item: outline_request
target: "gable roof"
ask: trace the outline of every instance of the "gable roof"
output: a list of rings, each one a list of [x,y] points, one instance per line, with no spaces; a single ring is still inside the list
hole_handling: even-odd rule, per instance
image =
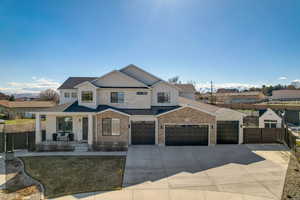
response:
[[[147,85],[140,81],[118,70],[114,70],[110,72],[90,82],[93,82],[91,83],[98,87],[112,87],[110,86],[117,87],[125,87],[127,86],[123,84],[125,83],[132,82],[130,83],[131,85],[129,86],[138,87],[148,87]],[[118,77],[116,78],[115,76],[115,78],[116,83],[119,84],[121,85],[108,85],[101,83],[101,79],[102,81],[106,78],[110,76],[114,76],[112,75],[117,74]],[[118,80],[120,82],[118,83],[117,82]]]
[[[199,108],[201,110],[205,110],[207,112],[212,113],[216,115],[220,115],[224,113],[231,112],[239,114],[242,116],[246,116],[246,115],[242,113],[232,109],[225,108],[219,107],[212,105],[208,104],[193,100],[183,97],[178,97],[178,100],[181,106],[186,105],[191,106],[197,108]]]
[[[119,70],[120,72],[124,73],[133,78],[144,83],[145,84],[149,86],[151,86],[157,82],[163,80],[138,67],[135,65],[131,64]]]
[[[192,93],[196,92],[196,90],[193,84],[175,84],[176,87],[180,88],[182,92],[185,92]]]
[[[6,107],[9,108],[47,108],[52,107],[56,105],[54,102],[50,101],[14,101],[0,100],[0,106]]]
[[[277,117],[278,119],[282,119],[281,118],[276,112],[269,108],[267,110],[266,109],[264,113],[260,115],[260,118],[263,117],[263,116],[268,114],[268,113],[273,115]]]
[[[75,89],[74,87],[79,84],[84,82],[89,81],[89,82],[93,80],[99,78],[97,77],[70,77],[57,89]]]
[[[100,77],[70,77],[57,89],[75,89],[75,85],[76,86],[84,82],[90,82],[94,85],[98,87],[102,87],[104,88],[108,86],[102,86],[99,84],[97,84],[97,80],[98,80],[109,75],[113,73],[118,73],[124,76],[125,76],[133,81],[137,81],[135,82],[142,84],[137,87],[149,87],[161,82],[165,82],[165,81],[151,74],[136,66],[136,65],[131,64],[119,70],[114,70]],[[175,86],[176,85],[172,84],[174,87],[180,90],[180,88]],[[117,87],[122,87],[121,85]],[[113,86],[111,87],[115,87],[117,86]],[[126,89],[126,86],[122,86],[125,87]]]

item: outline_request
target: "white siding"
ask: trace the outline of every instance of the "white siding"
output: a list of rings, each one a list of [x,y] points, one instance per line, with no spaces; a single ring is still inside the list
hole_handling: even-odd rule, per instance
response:
[[[78,100],[78,104],[84,106],[91,108],[96,108],[97,106],[97,101],[98,103],[97,96],[97,88],[94,87],[89,84],[85,84],[81,86],[78,89],[78,95],[79,99]],[[93,101],[89,103],[85,102],[82,102],[81,99],[81,92],[84,91],[92,91],[93,93]]]
[[[110,89],[100,89],[98,93],[99,103],[101,104],[108,105],[119,108],[134,108],[138,109],[149,108],[151,107],[151,90],[147,89],[119,89],[114,88]],[[112,103],[110,102],[111,92],[124,92],[124,103],[119,103],[121,104],[116,103]],[[140,91],[147,92],[147,95],[136,95],[136,91],[137,92]]]
[[[63,104],[71,102],[75,102],[76,101],[78,96],[76,98],[72,98],[72,92],[76,92],[77,94],[77,89],[62,89],[60,90],[59,91],[60,99],[59,104]],[[65,94],[67,91],[70,95],[70,97],[69,98],[65,98],[64,92]]]
[[[46,140],[52,140],[52,134],[56,132],[56,116],[51,115],[47,115],[46,118]]]
[[[104,87],[146,87],[146,85],[124,74],[120,72],[114,71],[96,80],[94,83],[95,84],[101,87],[101,86]]]
[[[259,128],[263,128],[265,127],[264,122],[264,120],[277,120],[277,124],[276,126],[277,128],[281,128],[282,126],[282,120],[273,110],[269,109],[259,118]]]
[[[162,83],[155,85],[153,89],[152,90],[152,103],[151,101],[152,106],[171,106],[178,105],[178,101],[179,91],[175,88],[167,84],[162,82]],[[170,94],[170,103],[158,103],[157,100],[157,93],[160,92],[169,92]]]

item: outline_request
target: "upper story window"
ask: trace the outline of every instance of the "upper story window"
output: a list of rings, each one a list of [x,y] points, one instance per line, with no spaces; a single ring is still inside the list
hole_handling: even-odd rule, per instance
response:
[[[124,92],[111,92],[111,103],[124,103]]]
[[[70,98],[70,93],[69,92],[65,92],[64,95],[65,98]]]
[[[166,92],[158,92],[157,95],[157,102],[160,103],[170,103],[170,93]]]
[[[147,95],[148,93],[149,92],[138,91],[140,92],[136,92],[136,95]]]
[[[91,91],[82,91],[81,94],[81,101],[84,102],[92,102],[93,100],[93,92]]]
[[[76,92],[72,92],[71,95],[72,98],[77,98],[77,93]]]

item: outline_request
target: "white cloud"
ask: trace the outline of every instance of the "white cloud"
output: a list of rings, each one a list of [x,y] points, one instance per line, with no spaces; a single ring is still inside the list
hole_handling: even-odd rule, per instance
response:
[[[225,83],[217,84],[213,83],[213,89],[214,91],[221,88],[232,89],[236,88],[237,89],[241,90],[248,89],[252,87],[261,87],[261,85],[250,84],[240,83]],[[195,88],[201,92],[205,92],[210,91],[211,85],[208,81],[207,83],[197,83]]]
[[[287,77],[283,76],[278,78],[280,79],[278,80],[287,80]]]
[[[8,86],[6,87],[0,88],[0,92],[3,92],[11,94],[12,93],[18,93],[16,94],[25,93],[38,93],[41,91],[48,89],[57,89],[60,85],[60,83],[52,80],[51,79],[41,78],[32,77],[32,80],[27,82],[10,82],[6,84]]]

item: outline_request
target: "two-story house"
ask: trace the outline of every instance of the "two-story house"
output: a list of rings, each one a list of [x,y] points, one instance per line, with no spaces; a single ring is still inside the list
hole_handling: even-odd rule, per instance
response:
[[[149,73],[134,65],[130,65],[119,70],[115,70],[100,77],[72,77],[67,79],[58,89],[60,93],[60,105],[36,113],[36,144],[48,144],[60,140],[58,143],[71,140],[75,143],[86,143],[90,149],[96,149],[97,145],[102,145],[104,144],[113,146],[119,144],[126,145],[124,146],[146,144],[152,145],[156,144],[163,145],[209,145],[229,143],[236,144],[243,142],[243,133],[242,128],[243,118],[243,114],[239,112],[202,103],[179,96],[180,88],[161,79]],[[40,127],[40,115],[46,115],[46,135],[42,138]]]

